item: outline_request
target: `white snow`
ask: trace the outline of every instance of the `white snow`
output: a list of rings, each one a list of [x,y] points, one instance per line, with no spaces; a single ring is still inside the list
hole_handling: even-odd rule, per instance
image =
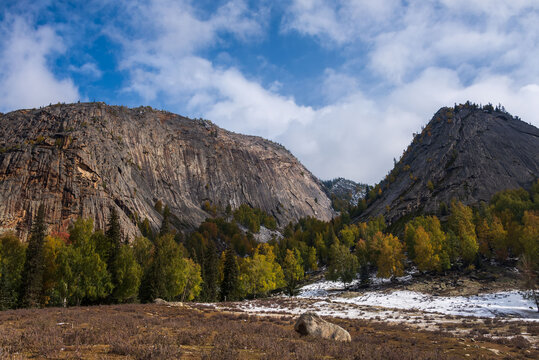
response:
[[[539,315],[534,308],[534,303],[530,300],[525,299],[519,291],[510,291],[472,296],[453,296],[449,297],[437,296],[433,296],[411,291],[395,291],[390,293],[376,292],[371,292],[365,293],[360,296],[351,298],[335,298],[332,300],[336,302],[349,303],[359,305],[366,305],[409,310],[415,309],[420,311],[440,313],[450,315],[485,317],[485,318],[492,317],[507,316],[520,318],[526,320],[539,321]]]
[[[372,306],[405,310],[414,310],[451,315],[486,317],[515,317],[524,320],[539,321],[539,315],[532,300],[526,299],[520,291],[509,291],[471,296],[434,296],[417,292],[409,291],[366,291],[357,296],[343,296],[344,283],[329,281],[322,281],[307,285],[300,289],[298,298],[303,298],[324,300],[328,299],[333,302],[365,306]],[[402,282],[409,280],[410,275],[397,279]]]

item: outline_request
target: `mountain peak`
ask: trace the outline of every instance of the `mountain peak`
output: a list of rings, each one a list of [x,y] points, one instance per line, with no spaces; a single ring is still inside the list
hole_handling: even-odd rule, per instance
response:
[[[482,201],[488,202],[493,194],[502,190],[520,187],[528,188],[539,175],[539,129],[522,121],[506,112],[501,106],[495,108],[490,104],[483,107],[468,103],[452,107],[444,107],[437,111],[431,120],[413,140],[409,147],[405,150],[400,160],[381,183],[370,192],[369,206],[361,217],[368,217],[383,214],[390,223],[404,216],[422,213],[438,214],[455,198],[467,204],[476,204]]]

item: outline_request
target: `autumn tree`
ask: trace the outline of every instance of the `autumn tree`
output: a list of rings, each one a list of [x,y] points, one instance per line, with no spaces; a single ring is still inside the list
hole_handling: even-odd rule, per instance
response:
[[[346,246],[351,247],[355,244],[359,237],[359,229],[356,225],[352,224],[353,225],[345,225],[343,229],[340,232],[340,239],[342,244]]]
[[[301,281],[304,277],[304,270],[302,264],[302,258],[300,253],[297,249],[294,251],[287,249],[282,268],[286,285],[287,291],[290,296],[294,295],[299,281]]]
[[[434,271],[432,270],[440,271],[441,269],[439,256],[433,248],[433,244],[428,233],[424,230],[422,226],[419,226],[416,230],[414,238],[415,245],[414,246],[415,256],[414,261],[420,271]]]
[[[472,264],[476,257],[479,247],[477,242],[477,238],[473,221],[473,212],[471,208],[458,201],[453,200],[451,204],[451,212],[447,223],[449,231],[448,230],[449,243],[453,259],[459,259],[463,260],[465,264]]]
[[[135,238],[133,242],[133,250],[135,258],[141,269],[143,273],[145,272],[151,263],[151,260],[153,256],[154,245],[149,239],[143,236],[141,238],[140,236]]]
[[[266,295],[271,291],[285,285],[284,276],[281,266],[277,262],[272,247],[267,244],[260,244],[256,249],[252,257],[246,258],[242,261],[241,268],[240,283],[244,294],[249,295]]]
[[[316,248],[312,246],[311,245],[308,249],[307,254],[307,258],[305,262],[305,270],[308,271],[316,271],[318,268],[318,259],[317,255]]]
[[[43,204],[41,204],[38,209],[37,215],[33,222],[31,231],[22,274],[20,297],[20,305],[23,307],[36,307],[40,305],[43,288],[43,276],[44,266],[43,247],[47,230],[44,219],[45,213]]]
[[[58,265],[58,290],[62,297],[64,305],[69,304],[79,305],[84,301],[95,301],[99,299],[103,299],[109,295],[113,289],[110,273],[107,270],[107,265],[100,257],[96,250],[95,244],[92,240],[93,224],[93,219],[85,219],[79,218],[74,223],[69,230],[72,245],[62,247],[57,257]]]
[[[0,310],[4,310],[13,308],[17,306],[18,298],[18,293],[20,289],[21,275],[25,259],[25,247],[21,242],[18,237],[11,233],[5,233],[0,236]]]
[[[180,272],[181,270],[181,275],[179,285],[180,289],[178,297],[179,301],[190,301],[196,298],[200,294],[202,287],[202,282],[200,265],[197,264],[188,258],[182,258],[180,265],[181,265]]]
[[[112,293],[112,298],[115,302],[122,303],[133,301],[137,297],[142,275],[142,270],[136,259],[134,249],[130,246],[126,244],[120,246],[118,253],[115,258],[113,267],[116,271],[114,289]]]
[[[440,272],[450,268],[449,247],[446,234],[442,231],[440,222],[436,216],[429,216],[425,217],[421,216],[415,218],[405,225],[405,237],[409,259],[412,259],[421,271],[436,271]]]
[[[522,219],[523,225],[520,238],[520,242],[522,249],[522,255],[529,257],[530,261],[531,261],[539,265],[539,211],[525,211]]]
[[[150,302],[157,298],[162,298],[166,300],[172,300],[178,297],[189,300],[198,295],[201,285],[200,266],[189,259],[183,257],[182,249],[174,240],[174,236],[170,233],[156,238],[151,263],[143,276],[139,292],[141,301]]]
[[[42,303],[45,305],[60,305],[62,300],[58,288],[58,255],[66,245],[67,238],[63,238],[57,234],[46,236],[44,247],[44,265],[43,288],[43,299]]]
[[[387,278],[391,278],[395,276],[402,276],[404,272],[404,258],[405,258],[403,250],[404,247],[397,237],[390,234],[384,234],[381,232],[377,232],[372,239],[372,256],[378,270],[378,277]]]

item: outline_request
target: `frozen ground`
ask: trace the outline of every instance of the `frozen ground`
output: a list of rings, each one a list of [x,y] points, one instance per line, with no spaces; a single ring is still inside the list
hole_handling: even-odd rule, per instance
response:
[[[525,299],[522,293],[518,291],[508,291],[472,296],[434,296],[411,291],[368,291],[361,293],[347,293],[342,291],[344,284],[338,282],[322,281],[302,287],[297,297],[309,299],[329,299],[334,302],[396,309],[424,311],[449,315],[472,316],[488,318],[497,317],[512,317],[524,320],[539,321],[539,314],[536,309],[535,304],[532,300]]]
[[[264,299],[231,303],[217,307],[230,310],[236,309],[242,311],[263,314],[298,314],[308,311],[314,311],[320,315],[347,318],[373,319],[386,321],[409,322],[423,322],[425,318],[444,322],[448,315],[453,316],[462,316],[482,318],[492,318],[528,321],[539,321],[539,315],[533,302],[524,298],[520,291],[508,291],[472,296],[435,296],[417,292],[400,290],[351,292],[344,291],[344,284],[337,282],[321,281],[302,287],[297,297],[282,296]],[[401,281],[408,280],[402,277]]]

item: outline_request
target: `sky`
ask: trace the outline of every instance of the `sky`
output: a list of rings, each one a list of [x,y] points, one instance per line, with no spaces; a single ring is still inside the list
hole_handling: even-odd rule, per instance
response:
[[[467,102],[501,104],[511,113],[539,127],[539,1],[535,0],[280,0],[266,1],[228,0],[110,0],[63,1],[59,0],[0,0],[0,112],[37,107],[59,102],[96,101],[133,107],[147,105],[193,118],[205,118],[228,130],[268,138],[284,145],[317,177],[324,179],[340,177],[371,184],[381,180],[412,139],[440,107]]]

